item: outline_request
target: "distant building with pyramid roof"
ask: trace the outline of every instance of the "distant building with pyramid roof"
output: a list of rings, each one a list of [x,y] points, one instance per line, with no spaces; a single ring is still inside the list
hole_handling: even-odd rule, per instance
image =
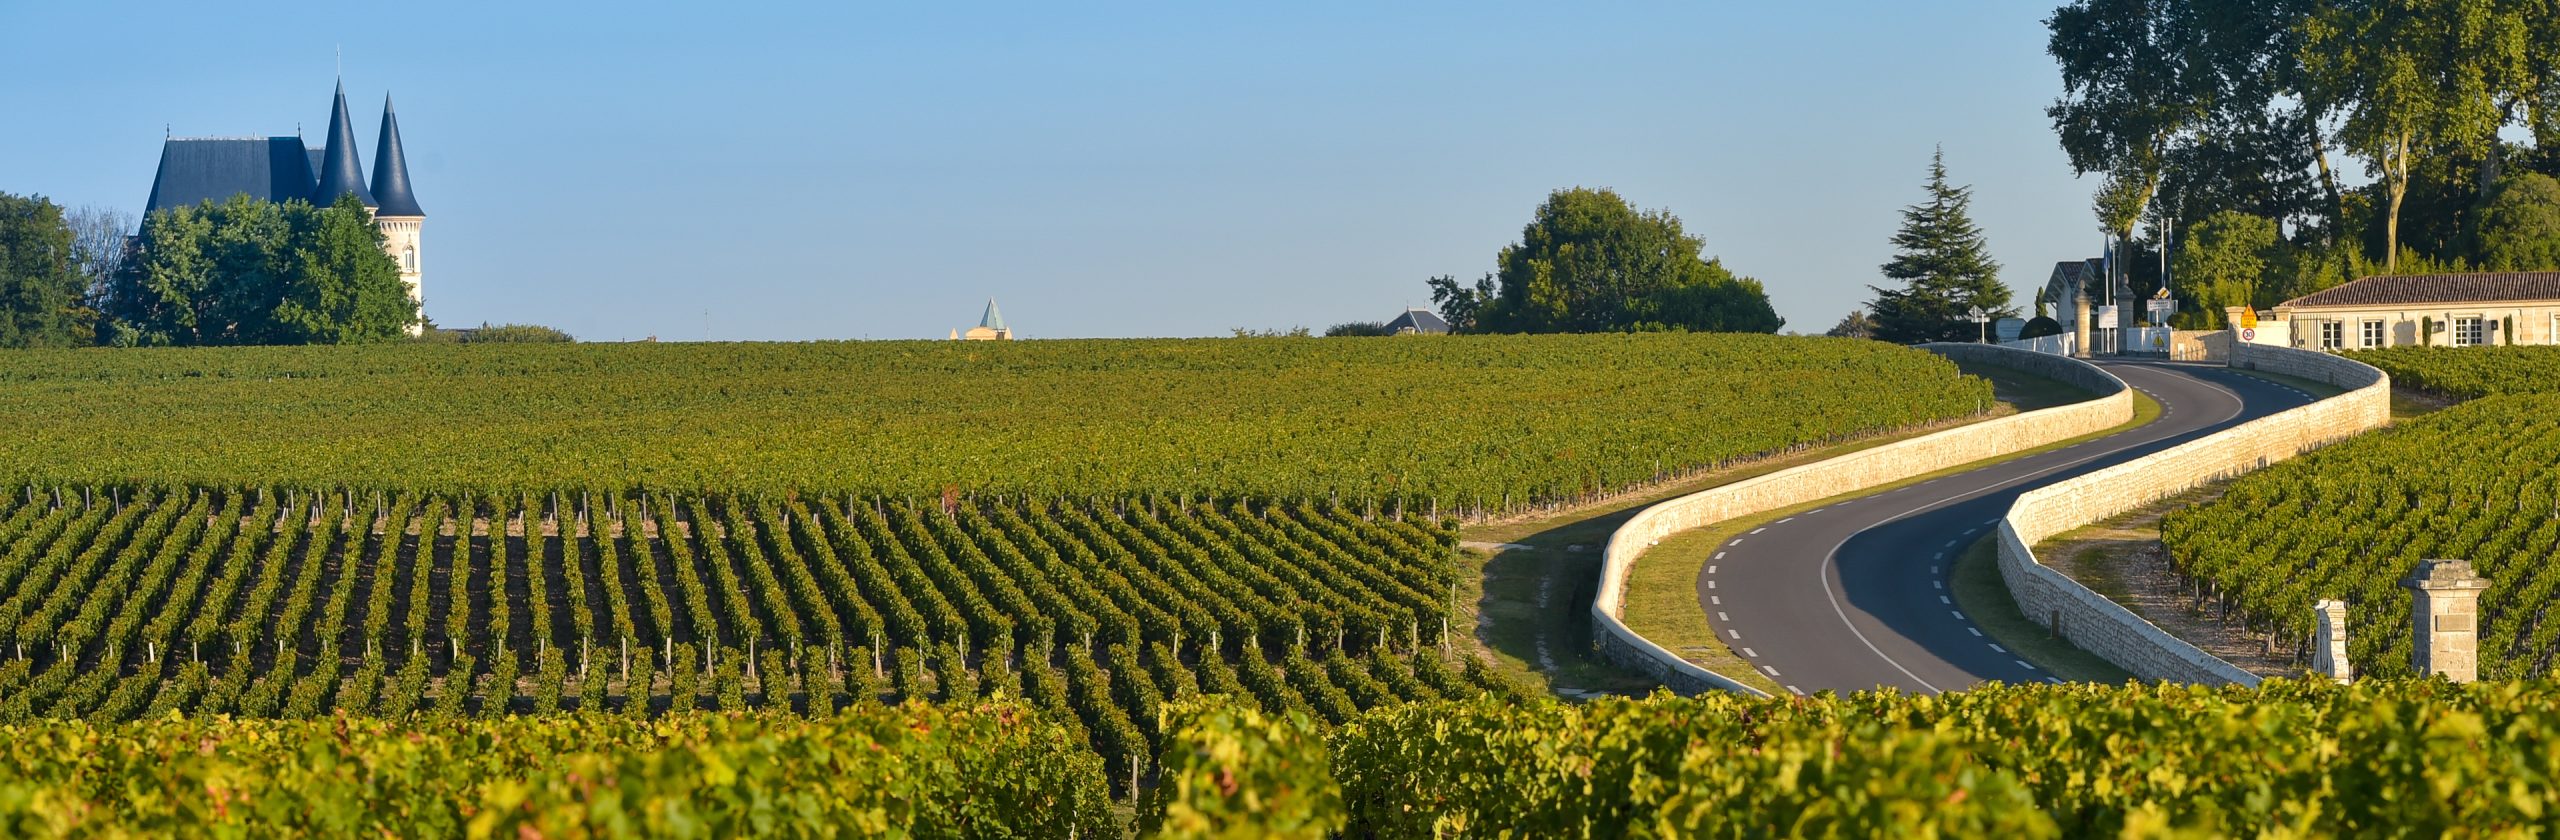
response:
[[[986,305],[979,325],[969,329],[964,333],[957,330],[952,331],[951,338],[957,340],[1012,340],[1013,334],[1006,325],[995,301],[991,298]]]

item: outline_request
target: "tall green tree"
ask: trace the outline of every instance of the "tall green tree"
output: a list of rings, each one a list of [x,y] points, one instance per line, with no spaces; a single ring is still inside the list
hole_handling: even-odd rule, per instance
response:
[[[2485,157],[2533,74],[2530,42],[2533,30],[2527,7],[2542,0],[2337,0],[2304,20],[2305,97],[2335,107],[2341,117],[2340,137],[2350,152],[2364,159],[2381,187],[2385,271],[2397,270],[2400,257],[2400,213],[2409,189],[2415,159],[2444,151]]]
[[[2104,174],[2108,181],[2100,203],[2101,226],[2110,234],[2130,239],[2133,225],[2160,186],[2174,143],[2208,118],[2211,78],[2205,67],[2204,31],[2189,3],[2178,0],[2076,0],[2057,9],[2047,20],[2049,53],[2061,67],[2064,92],[2046,111],[2076,174]]]
[[[2560,179],[2538,173],[2522,173],[2511,176],[2496,189],[2489,204],[2483,209],[2475,236],[2480,269],[2494,271],[2560,271]]]
[[[0,193],[0,347],[66,346],[84,342],[92,325],[82,306],[86,284],[77,267],[73,233],[60,206],[42,197]]]
[[[1902,226],[1892,240],[1898,254],[1881,268],[1885,277],[1900,283],[1899,288],[1869,287],[1877,296],[1867,307],[1875,319],[1875,338],[1900,343],[1932,341],[1978,341],[1981,327],[1969,315],[1977,307],[1993,318],[2015,316],[2011,290],[1998,280],[1999,266],[1990,256],[1984,236],[1969,216],[1971,188],[1951,185],[1941,151],[1932,156],[1927,201],[1904,208]]]
[[[1703,241],[1686,233],[1678,219],[1664,210],[1639,211],[1610,189],[1573,188],[1552,192],[1523,230],[1520,241],[1500,251],[1494,287],[1461,288],[1451,277],[1432,280],[1434,299],[1453,326],[1470,321],[1467,331],[1528,333],[1663,330],[1774,332],[1783,325],[1758,281],[1733,275],[1716,260],[1702,257]]]
[[[1453,275],[1435,276],[1426,281],[1437,312],[1456,334],[1479,332],[1479,315],[1494,297],[1495,281],[1493,273],[1487,273],[1471,286],[1460,284]]]
[[[2173,259],[2172,286],[2185,311],[2179,314],[2174,323],[2190,329],[2219,329],[2227,326],[2223,308],[2232,306],[2255,307],[2261,285],[2266,283],[2281,242],[2274,220],[2226,209],[2190,227],[2179,242]]]
[[[228,201],[160,211],[144,221],[138,251],[104,299],[112,330],[103,339],[119,345],[200,345],[354,343],[396,340],[420,317],[365,207],[347,196],[325,209],[296,200],[278,204],[235,195]]]
[[[385,241],[368,210],[351,194],[342,194],[333,206],[311,215],[310,228],[297,238],[294,256],[299,268],[290,275],[274,313],[275,343],[377,343],[404,339],[419,317],[417,305],[409,298],[396,261],[385,252]]]

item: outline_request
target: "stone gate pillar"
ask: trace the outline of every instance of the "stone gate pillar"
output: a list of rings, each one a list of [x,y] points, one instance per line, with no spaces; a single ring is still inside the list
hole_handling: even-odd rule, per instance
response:
[[[2074,339],[2076,343],[2072,355],[2081,358],[2088,358],[2092,356],[2091,345],[2092,337],[2091,322],[2092,314],[2088,297],[2084,294],[2074,296]]]
[[[2426,560],[2403,583],[2413,590],[2413,668],[2419,675],[2440,674],[2455,682],[2468,683],[2477,680],[2478,597],[2487,582],[2474,573],[2467,560]]]
[[[2346,603],[2335,600],[2323,600],[2314,605],[2314,639],[2312,670],[2316,675],[2332,679],[2342,684],[2352,680],[2352,669],[2347,651],[2345,626]]]

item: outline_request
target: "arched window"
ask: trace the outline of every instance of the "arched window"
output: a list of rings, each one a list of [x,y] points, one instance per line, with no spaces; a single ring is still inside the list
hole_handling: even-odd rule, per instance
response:
[[[418,272],[417,257],[417,249],[412,246],[404,249],[401,260],[403,270],[410,273]]]

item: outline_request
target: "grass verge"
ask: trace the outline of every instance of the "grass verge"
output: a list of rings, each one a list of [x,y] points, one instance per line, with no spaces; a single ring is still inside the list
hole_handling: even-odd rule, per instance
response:
[[[2137,680],[2133,674],[2048,632],[2025,617],[2002,580],[1997,564],[1996,533],[1976,541],[1958,558],[1952,572],[1952,588],[1958,605],[1991,639],[2026,660],[2066,681],[2120,683]]]

